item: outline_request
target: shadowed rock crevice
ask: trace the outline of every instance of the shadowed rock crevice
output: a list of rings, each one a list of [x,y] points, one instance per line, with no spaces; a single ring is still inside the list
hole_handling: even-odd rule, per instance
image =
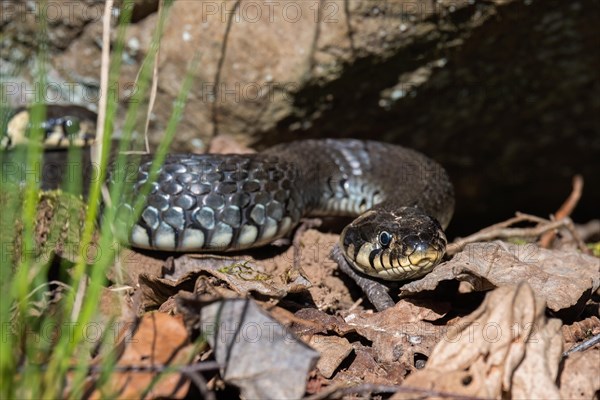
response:
[[[150,142],[155,145],[160,142],[191,55],[201,53],[200,65],[172,150],[205,151],[215,132],[230,134],[237,140],[261,149],[275,143],[310,137],[350,137],[378,139],[416,148],[442,163],[449,171],[457,191],[457,209],[449,235],[469,233],[520,210],[545,216],[555,211],[570,191],[572,175],[581,173],[586,181],[583,197],[573,217],[582,221],[597,217],[600,187],[592,185],[600,168],[600,96],[600,54],[597,48],[600,1],[500,1],[442,4],[425,2],[340,0],[296,2],[298,19],[291,8],[264,6],[256,19],[256,2],[229,2],[219,9],[219,2],[175,2],[170,12],[161,46],[157,99],[150,125]],[[99,87],[101,22],[90,13],[70,15],[49,25],[50,56],[47,81],[63,91],[56,102],[84,104],[95,96],[83,96]],[[26,9],[6,1],[2,10],[15,18],[2,21],[2,70],[17,87],[32,90],[26,43],[35,43],[35,19]],[[149,9],[128,28],[123,68],[115,91],[122,102],[120,117],[125,115],[128,92],[150,44],[158,16],[150,11],[156,2],[148,1]],[[29,99],[21,90],[8,95],[9,104],[18,105]],[[74,95],[67,95],[66,82],[75,85]],[[97,4],[81,1],[81,7],[97,9]],[[119,117],[115,131],[119,134],[122,122]]]

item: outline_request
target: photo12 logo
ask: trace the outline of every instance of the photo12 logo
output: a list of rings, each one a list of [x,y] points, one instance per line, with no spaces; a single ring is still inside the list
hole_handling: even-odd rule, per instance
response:
[[[265,82],[224,82],[217,84],[209,82],[203,82],[201,88],[201,97],[203,102],[212,103],[230,103],[253,102],[273,102],[277,100],[282,100],[292,102],[294,98],[293,95],[298,89],[298,84],[294,82],[277,82],[269,81],[270,77],[268,77]]]
[[[1,7],[1,22],[5,23],[12,20],[23,23],[32,18],[36,22],[40,22],[42,18],[48,23],[52,24],[60,22],[69,23],[73,23],[76,21],[100,21],[102,17],[104,8],[103,2],[62,1],[3,1]]]
[[[79,103],[97,103],[100,98],[99,87],[86,85],[79,82],[47,82],[43,84],[39,82],[28,83],[24,82],[5,81],[0,83],[0,92],[2,96],[1,100],[3,104],[24,104],[37,103],[56,104]],[[123,83],[115,82],[108,86],[108,96],[113,97],[116,102],[122,99],[131,102],[134,95],[138,92],[139,88],[135,82],[125,82]]]
[[[296,23],[304,19],[308,19],[316,23],[337,23],[340,21],[336,17],[340,11],[341,2],[337,1],[319,1],[315,0],[293,1],[282,1],[267,0],[263,1],[240,1],[236,2],[226,1],[210,1],[202,2],[202,23],[208,22],[212,19],[216,19],[224,24],[230,21],[236,23],[257,23],[261,21],[271,23],[283,21],[289,23]]]

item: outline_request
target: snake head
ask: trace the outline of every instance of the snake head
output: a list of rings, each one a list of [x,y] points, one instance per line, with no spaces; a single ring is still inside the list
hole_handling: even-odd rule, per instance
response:
[[[416,207],[404,207],[394,211],[389,211],[374,209],[362,215],[356,219],[343,230],[340,238],[340,242],[345,258],[356,270],[367,275],[386,280],[404,280],[416,278],[424,275],[431,271],[441,260],[444,255],[447,241],[441,226],[437,220]]]

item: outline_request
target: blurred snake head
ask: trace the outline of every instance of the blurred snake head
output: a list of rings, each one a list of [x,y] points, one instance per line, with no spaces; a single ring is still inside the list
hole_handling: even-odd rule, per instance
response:
[[[20,109],[8,118],[7,124],[0,137],[0,149],[9,149],[21,145],[28,145],[33,128],[41,129],[42,134],[41,141],[45,149],[58,149],[67,148],[71,146],[80,147],[91,145],[95,139],[95,113],[82,107],[70,106],[46,106],[47,115],[44,120],[34,124],[31,120],[31,113],[29,109]]]
[[[415,207],[404,207],[395,211],[371,210],[360,216],[344,229],[340,238],[340,244],[346,259],[356,270],[367,275],[386,280],[404,280],[416,278],[424,275],[431,271],[441,260],[444,255],[447,241],[441,226],[437,220]]]

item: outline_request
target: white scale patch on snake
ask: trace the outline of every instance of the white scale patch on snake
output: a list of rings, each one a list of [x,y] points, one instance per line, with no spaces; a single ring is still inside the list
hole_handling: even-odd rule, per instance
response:
[[[361,143],[356,143],[348,147],[338,148],[339,152],[332,154],[335,163],[342,175],[347,177],[343,185],[340,185],[341,192],[335,192],[335,197],[342,197],[342,200],[336,199],[332,199],[327,202],[328,209],[333,210],[339,213],[349,211],[357,215],[362,213],[384,200],[379,194],[380,190],[372,185],[367,183],[361,183],[362,177],[366,171],[371,170],[371,162],[369,153],[365,151]]]
[[[233,228],[225,223],[220,222],[217,223],[212,236],[209,243],[209,247],[214,248],[222,248],[226,247],[231,243],[233,236]]]
[[[204,233],[200,230],[190,228],[185,230],[183,234],[183,238],[181,244],[181,250],[194,250],[201,249],[204,245]]]
[[[154,244],[156,248],[163,249],[171,249],[176,247],[175,238],[175,233],[172,227],[165,223],[166,222],[161,222],[159,226],[155,232],[155,242]]]
[[[148,235],[145,229],[140,226],[136,224],[132,229],[131,236],[131,242],[136,245],[145,247],[150,245]]]
[[[344,147],[340,148],[340,152],[343,157],[350,167],[352,175],[358,176],[362,175],[363,171],[361,165],[361,164],[366,157],[359,157],[363,159],[363,160],[359,160],[356,155],[357,154],[360,156],[363,151],[356,152],[356,148],[351,150],[347,148]],[[337,164],[342,166],[339,163]]]
[[[290,228],[292,224],[292,221],[290,217],[285,217],[281,220],[278,232],[280,233],[287,232]]]
[[[245,224],[240,229],[240,233],[238,237],[238,245],[242,246],[246,246],[251,244],[255,242],[258,236],[258,231],[257,226]]]
[[[275,236],[277,232],[277,221],[271,217],[267,217],[264,226],[263,232],[261,236],[261,239],[269,239]]]

